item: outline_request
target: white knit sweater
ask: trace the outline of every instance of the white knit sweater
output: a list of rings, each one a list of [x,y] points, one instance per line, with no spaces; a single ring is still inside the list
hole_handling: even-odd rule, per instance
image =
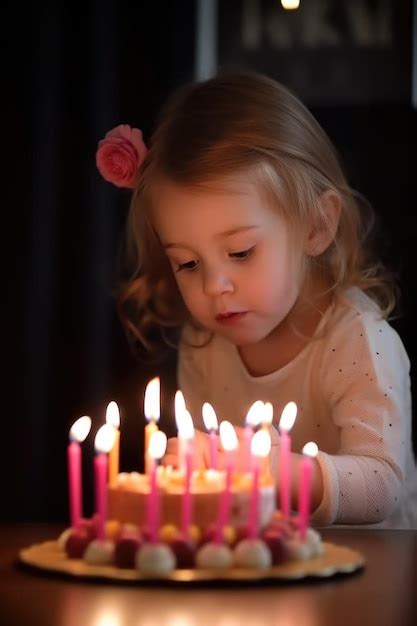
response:
[[[212,403],[220,420],[226,419],[242,427],[249,407],[256,400],[271,401],[274,407],[274,425],[278,423],[283,408],[288,401],[295,401],[298,407],[297,419],[291,433],[293,452],[299,452],[307,441],[315,441],[319,448],[318,458],[324,479],[324,498],[310,519],[317,525],[340,524],[377,524],[384,527],[417,528],[417,471],[412,450],[409,360],[398,334],[387,322],[381,319],[376,304],[358,289],[352,287],[327,312],[316,331],[316,337],[289,363],[277,371],[255,378],[248,373],[235,346],[218,335],[204,348],[193,348],[187,344],[199,342],[198,332],[189,328],[184,331],[180,349],[178,379],[196,427],[204,431],[200,408],[205,401]]]

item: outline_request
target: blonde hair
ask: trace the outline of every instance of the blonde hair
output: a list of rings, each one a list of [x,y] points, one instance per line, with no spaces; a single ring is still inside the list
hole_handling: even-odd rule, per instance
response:
[[[181,87],[162,110],[159,124],[150,141],[150,147],[137,188],[134,193],[127,222],[126,241],[128,274],[121,283],[119,294],[119,312],[131,336],[150,349],[155,338],[154,329],[180,328],[189,319],[164,252],[152,227],[149,215],[154,190],[159,181],[166,180],[180,185],[198,187],[223,180],[227,176],[246,171],[267,199],[282,212],[295,231],[305,223],[314,223],[326,229],[326,213],[322,202],[323,194],[330,190],[340,196],[342,209],[337,231],[330,246],[311,262],[330,280],[330,288],[335,296],[351,285],[360,287],[378,303],[383,317],[388,317],[395,305],[395,284],[391,275],[372,255],[368,239],[372,231],[374,215],[369,203],[349,186],[332,143],[317,121],[295,95],[274,80],[258,74],[219,75],[211,80]]]

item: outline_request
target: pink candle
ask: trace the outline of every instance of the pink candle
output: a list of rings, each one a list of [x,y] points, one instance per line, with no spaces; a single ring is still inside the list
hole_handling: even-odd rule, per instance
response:
[[[191,524],[192,514],[192,499],[191,488],[192,466],[192,446],[187,444],[185,452],[185,482],[182,500],[181,519],[181,529],[184,537],[188,536],[189,528]]]
[[[95,480],[95,503],[97,523],[97,538],[103,541],[106,537],[105,526],[107,518],[107,483],[108,461],[107,456],[114,443],[116,430],[111,424],[106,424],[101,426],[96,435],[95,444],[96,455],[94,460]]]
[[[94,460],[96,495],[95,504],[97,519],[97,538],[100,540],[104,540],[106,535],[105,530],[105,525],[107,517],[107,506],[106,487],[108,466],[107,459],[107,455],[104,453],[97,453]]]
[[[218,462],[217,439],[217,434],[215,430],[211,430],[210,433],[210,466],[213,470],[218,468]]]
[[[80,442],[84,441],[90,431],[91,425],[91,419],[87,416],[83,416],[74,423],[70,431],[70,443],[67,449],[68,478],[69,498],[69,504],[71,527],[76,528],[79,524],[82,517],[82,488],[81,449]]]
[[[157,542],[160,522],[160,512],[159,491],[157,481],[157,472],[158,462],[164,454],[166,449],[167,441],[166,434],[158,430],[151,434],[149,442],[149,456],[151,463],[150,488],[147,500],[147,528],[149,532],[150,540],[153,544]]]
[[[284,408],[280,419],[279,428],[280,433],[279,464],[279,479],[278,481],[280,493],[280,506],[282,514],[287,517],[290,515],[291,501],[291,440],[289,432],[293,425],[297,414],[297,405],[293,402],[289,402]]]
[[[249,516],[248,527],[249,533],[248,535],[250,539],[254,539],[258,536],[259,518],[259,463],[257,459],[253,463],[253,478],[251,498],[251,503],[249,512]]]
[[[251,449],[251,443],[254,432],[253,426],[246,424],[244,428],[245,455],[245,462],[244,471],[250,472],[252,468]]]
[[[215,539],[216,543],[223,543],[223,528],[227,525],[229,518],[231,495],[231,488],[232,476],[234,468],[234,455],[238,445],[238,440],[236,432],[232,424],[226,420],[220,423],[220,438],[223,449],[227,452],[225,483],[225,487],[220,497]]]
[[[310,442],[304,446],[302,451],[303,455],[300,465],[299,501],[299,527],[301,540],[304,541],[306,536],[306,532],[308,527],[310,511],[311,487],[311,480],[313,469],[313,459],[317,454],[318,450],[317,446],[314,442]]]
[[[291,487],[290,483],[291,479],[290,467],[291,459],[291,441],[290,437],[286,431],[282,431],[280,438],[280,461],[279,459],[280,475],[279,485],[280,491],[280,505],[283,515],[288,517],[290,513],[291,491]]]
[[[258,536],[259,530],[259,502],[260,492],[259,494],[260,459],[265,457],[269,454],[271,447],[271,440],[269,432],[265,430],[260,430],[255,433],[252,439],[251,450],[253,458],[253,473],[251,499],[248,524],[249,538],[254,539]]]

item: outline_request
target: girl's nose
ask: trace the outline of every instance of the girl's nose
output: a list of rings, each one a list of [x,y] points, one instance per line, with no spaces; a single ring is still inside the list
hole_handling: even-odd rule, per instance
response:
[[[234,285],[230,277],[220,270],[206,270],[203,274],[203,291],[206,295],[211,297],[221,295],[225,293],[230,293],[234,291]]]

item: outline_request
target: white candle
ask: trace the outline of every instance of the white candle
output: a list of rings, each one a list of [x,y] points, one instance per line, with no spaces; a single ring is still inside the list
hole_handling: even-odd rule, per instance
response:
[[[260,459],[268,457],[271,447],[271,438],[269,432],[263,429],[261,429],[254,434],[251,444],[251,452],[254,460],[253,467],[253,479],[251,499],[251,504],[249,512],[249,538],[254,539],[258,536],[259,528],[259,485]]]
[[[288,402],[284,408],[279,422],[280,440],[279,475],[280,503],[282,512],[284,516],[288,517],[290,513],[291,497],[291,439],[289,433],[295,421],[297,413],[297,405],[293,402]]]
[[[247,472],[251,471],[252,466],[251,459],[251,441],[255,431],[255,429],[261,422],[264,409],[264,403],[259,400],[252,404],[246,416],[244,433],[245,439],[245,469]]]
[[[152,462],[148,454],[149,443],[152,433],[158,431],[158,427],[157,423],[160,418],[160,381],[159,377],[154,377],[148,384],[145,390],[144,407],[145,418],[149,421],[145,427],[144,450],[144,469],[146,474],[150,473]]]
[[[309,442],[303,447],[302,451],[303,457],[301,461],[300,468],[299,499],[299,521],[300,537],[303,542],[306,536],[306,532],[308,527],[310,511],[311,489],[311,480],[313,469],[313,458],[317,457],[318,447],[314,442]]]

